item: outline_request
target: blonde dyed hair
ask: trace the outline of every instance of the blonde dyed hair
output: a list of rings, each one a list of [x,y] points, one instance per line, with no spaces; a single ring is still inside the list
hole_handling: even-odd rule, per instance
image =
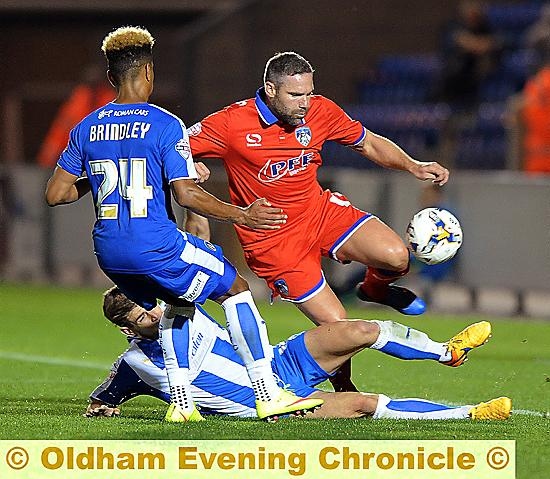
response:
[[[101,49],[106,56],[110,52],[123,50],[129,48],[138,48],[147,47],[152,48],[154,44],[155,40],[147,29],[140,27],[127,26],[125,27],[121,27],[111,32],[104,38]]]

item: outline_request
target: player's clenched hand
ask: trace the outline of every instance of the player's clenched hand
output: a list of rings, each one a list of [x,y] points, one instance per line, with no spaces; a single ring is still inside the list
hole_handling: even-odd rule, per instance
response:
[[[206,181],[210,176],[210,171],[206,165],[204,163],[200,162],[196,162],[195,164],[195,168],[198,175],[198,178],[194,181],[197,183],[202,183]]]
[[[264,198],[262,198],[255,201],[245,209],[245,225],[255,229],[279,229],[282,224],[286,223],[287,215],[283,213],[283,209],[272,207],[270,203]]]
[[[421,180],[431,180],[435,184],[442,186],[448,181],[449,175],[449,171],[438,163],[436,162],[415,162],[415,165],[410,169],[411,173],[417,178]]]
[[[120,411],[119,408],[107,406],[106,404],[92,403],[88,405],[88,406],[86,411],[84,415],[86,417],[115,417],[120,415]]]

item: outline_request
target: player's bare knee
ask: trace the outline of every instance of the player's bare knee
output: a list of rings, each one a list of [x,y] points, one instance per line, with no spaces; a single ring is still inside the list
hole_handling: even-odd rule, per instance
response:
[[[405,270],[408,266],[409,260],[409,253],[407,249],[404,244],[399,245],[391,247],[386,251],[386,255],[385,260],[387,264],[387,268],[396,271],[401,271]]]
[[[350,322],[350,333],[355,343],[356,342],[360,342],[362,345],[367,346],[374,344],[378,337],[380,332],[380,327],[376,322],[364,320],[354,321]]]
[[[374,394],[354,393],[356,396],[353,401],[354,410],[362,416],[372,416],[376,410],[378,400],[378,396]]]
[[[379,396],[376,394],[362,394],[365,398],[364,406],[364,410],[367,415],[372,416],[376,411],[378,404],[378,400]]]

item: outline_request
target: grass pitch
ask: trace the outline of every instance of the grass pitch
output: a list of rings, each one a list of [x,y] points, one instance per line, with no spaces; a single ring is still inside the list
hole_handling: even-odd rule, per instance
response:
[[[233,418],[215,418],[201,424],[176,425],[161,423],[166,407],[162,402],[149,398],[137,398],[122,406],[122,417],[115,419],[87,419],[82,416],[89,392],[107,375],[110,365],[127,344],[123,336],[101,317],[101,291],[28,286],[0,285],[0,295],[4,313],[0,346],[2,423],[0,439],[327,439],[516,439],[517,478],[547,479],[550,462],[550,347],[550,322],[515,318],[492,318],[493,336],[487,345],[471,353],[469,362],[459,368],[447,368],[433,362],[403,362],[374,351],[365,351],[353,360],[354,382],[364,391],[384,393],[393,397],[417,397],[455,404],[471,404],[503,395],[512,397],[515,413],[510,420],[501,422],[362,420],[284,421],[273,424]],[[483,319],[477,316],[441,317],[426,315],[419,318],[409,318],[384,310],[351,308],[349,317],[392,319],[428,332],[433,339],[444,341],[470,323]],[[310,328],[310,324],[289,304],[278,303],[273,306],[259,305],[267,321],[272,344],[299,330]],[[213,304],[209,309],[216,318],[223,318],[220,308]]]

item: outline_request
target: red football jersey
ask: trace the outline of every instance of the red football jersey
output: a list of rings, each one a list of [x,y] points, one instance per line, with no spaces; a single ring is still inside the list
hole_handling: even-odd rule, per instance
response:
[[[301,125],[293,126],[280,123],[265,103],[260,88],[255,98],[237,102],[211,115],[189,128],[190,142],[194,158],[222,158],[227,172],[232,203],[241,206],[246,206],[259,198],[265,197],[275,207],[280,207],[288,216],[287,223],[278,230],[256,230],[236,225],[237,232],[243,247],[252,243],[263,243],[277,240],[278,235],[288,232],[314,212],[318,213],[315,207],[321,196],[322,190],[317,180],[317,168],[322,164],[321,149],[328,139],[347,145],[358,144],[364,139],[366,132],[362,124],[353,120],[334,102],[320,95],[312,96],[309,110]]]

